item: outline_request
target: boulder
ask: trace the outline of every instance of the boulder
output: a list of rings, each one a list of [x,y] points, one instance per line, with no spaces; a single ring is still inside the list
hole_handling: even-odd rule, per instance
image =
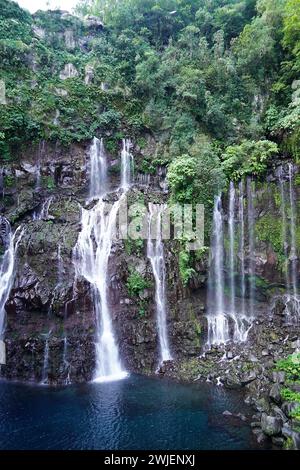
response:
[[[104,27],[103,22],[99,19],[101,18],[92,15],[88,15],[84,17],[84,24],[87,29],[92,29],[98,31],[103,29]]]
[[[70,78],[74,78],[78,76],[79,75],[77,70],[73,64],[71,63],[69,63],[65,65],[64,69],[60,71],[59,77],[61,80],[65,80]]]
[[[277,417],[267,415],[266,413],[263,413],[261,419],[261,426],[262,430],[266,435],[271,437],[274,436],[279,435],[281,432],[282,424],[283,424],[281,419]]]
[[[269,393],[269,397],[270,397],[272,401],[278,404],[282,401],[281,400],[280,387],[278,383],[275,383],[271,388]]]
[[[257,377],[257,376],[256,372],[252,370],[252,371],[247,372],[242,376],[241,381],[242,385],[246,385],[250,383],[256,379]]]
[[[291,445],[292,446],[288,448],[291,450],[300,450],[300,432],[293,430],[288,424],[284,424],[283,428],[282,429],[282,433],[286,438],[290,439]]]

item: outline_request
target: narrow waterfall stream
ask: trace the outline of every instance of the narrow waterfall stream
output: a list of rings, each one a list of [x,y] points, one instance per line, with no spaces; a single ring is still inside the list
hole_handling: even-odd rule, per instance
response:
[[[107,166],[104,145],[102,137],[100,140],[98,138],[94,137],[90,150],[90,198],[98,197],[106,193],[107,189]]]
[[[229,219],[228,223],[229,239],[229,259],[230,291],[230,308],[232,313],[234,314],[236,310],[235,305],[235,249],[234,245],[235,241],[234,237],[235,231],[235,188],[233,182],[230,182],[229,201]]]
[[[219,195],[215,200],[213,216],[213,229],[211,251],[211,269],[209,275],[209,313],[207,317],[208,325],[208,345],[219,344],[225,343],[229,338],[229,328],[227,316],[225,312],[224,297],[224,244],[222,204],[221,198]]]
[[[2,340],[5,329],[5,305],[8,299],[14,278],[14,272],[16,253],[19,243],[23,234],[23,230],[19,227],[13,235],[9,222],[4,217],[0,217],[0,221],[1,237],[4,242],[5,249],[0,268],[0,338]]]
[[[254,218],[253,195],[252,180],[248,177],[247,180],[247,217],[248,229],[249,261],[249,267],[248,271],[249,283],[249,314],[252,318],[254,314],[254,307],[255,285],[255,270],[254,247]]]
[[[297,212],[295,204],[295,199],[293,183],[293,165],[289,163],[287,171],[281,166],[278,171],[281,200],[281,216],[283,251],[286,259],[285,266],[286,293],[283,297],[285,304],[284,313],[287,323],[296,324],[300,322],[300,299],[298,293],[297,266],[298,261],[296,243],[296,222]]]
[[[155,296],[158,332],[160,348],[160,363],[173,359],[172,358],[169,345],[167,330],[167,316],[165,274],[165,270],[164,247],[162,237],[162,215],[165,209],[165,205],[160,205],[149,203],[149,210],[148,238],[147,245],[147,255],[151,263],[152,268],[155,281]]]
[[[130,139],[123,139],[122,143],[121,162],[121,187],[123,190],[127,190],[129,188],[132,181],[132,177],[133,169],[132,170],[133,162],[133,158],[130,152],[131,144],[131,143]]]
[[[51,334],[51,328],[48,333],[45,336],[45,341],[44,354],[43,365],[42,374],[41,385],[47,385],[48,383],[48,379],[49,359],[49,341]]]
[[[289,190],[290,212],[290,220],[291,242],[290,258],[291,264],[291,274],[293,294],[296,300],[298,291],[297,272],[297,263],[296,240],[296,227],[295,216],[296,212],[295,205],[295,201],[293,183],[293,167],[290,162],[288,166],[289,184]]]
[[[113,240],[115,236],[118,211],[125,194],[123,193],[118,200],[109,206],[100,196],[107,184],[107,169],[104,146],[98,140],[94,138],[90,154],[92,160],[90,180],[90,195],[98,196],[98,202],[89,210],[82,208],[81,229],[74,251],[74,262],[77,276],[81,275],[92,285],[96,319],[96,367],[94,380],[99,382],[117,380],[125,377],[127,373],[122,367],[119,355],[118,345],[114,334],[107,294],[108,270],[108,264]],[[122,184],[124,188],[128,188],[130,184],[130,175],[123,167],[126,163],[122,153]]]

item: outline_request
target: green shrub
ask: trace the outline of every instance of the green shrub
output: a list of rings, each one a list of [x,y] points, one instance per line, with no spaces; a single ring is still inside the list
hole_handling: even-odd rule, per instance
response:
[[[279,360],[276,365],[276,369],[284,371],[289,379],[294,380],[300,380],[300,353],[295,353],[291,355],[284,359]]]
[[[299,392],[295,392],[291,390],[288,388],[283,388],[280,393],[283,400],[290,402],[299,402],[300,404],[300,394]]]
[[[245,175],[251,175],[260,176],[266,172],[271,158],[277,154],[279,150],[277,144],[268,140],[252,141],[248,141],[244,140],[240,145],[235,145],[227,147],[225,151],[222,155],[222,168],[227,177],[232,180],[239,180]]]
[[[127,283],[126,284],[128,292],[131,298],[132,297],[138,297],[145,289],[149,287],[149,284],[145,278],[137,271],[132,269],[127,279]]]

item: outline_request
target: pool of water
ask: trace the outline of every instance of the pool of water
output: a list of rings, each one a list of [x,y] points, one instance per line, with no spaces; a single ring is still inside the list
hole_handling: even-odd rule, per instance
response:
[[[0,382],[0,449],[68,449],[143,450],[250,449],[257,448],[250,428],[240,420],[226,417],[221,414],[227,409],[233,413],[252,413],[244,404],[240,394],[207,384],[184,385],[169,381],[132,375],[125,379],[117,382],[76,385],[63,388],[51,388],[4,382]]]

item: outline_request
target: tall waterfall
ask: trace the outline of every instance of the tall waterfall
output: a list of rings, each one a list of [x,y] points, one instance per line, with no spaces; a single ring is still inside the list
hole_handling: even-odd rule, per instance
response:
[[[255,284],[255,271],[254,248],[254,217],[253,198],[252,181],[248,176],[247,181],[247,212],[248,226],[249,248],[249,304],[250,316],[253,317],[254,313],[254,306]]]
[[[234,221],[235,209],[235,188],[233,182],[230,182],[229,203],[229,219],[228,223],[229,239],[229,263],[230,285],[230,304],[231,312],[234,313],[235,311],[235,250],[234,244],[235,240],[234,239],[235,225]]]
[[[211,267],[209,275],[209,295],[210,299],[209,314],[207,317],[208,325],[208,345],[225,343],[229,338],[229,326],[227,316],[225,312],[224,295],[224,247],[223,220],[221,196],[217,196],[215,200],[213,216],[213,229],[211,251]]]
[[[295,198],[293,184],[293,165],[288,163],[288,173],[284,170],[283,166],[279,167],[279,173],[278,171],[281,200],[282,237],[283,243],[283,250],[285,258],[285,269],[286,293],[283,297],[285,304],[284,313],[287,323],[294,324],[300,323],[300,299],[298,294],[297,265],[298,260],[296,246],[296,213]]]
[[[245,342],[253,322],[253,308],[250,303],[254,301],[253,295],[249,301],[249,305],[246,310],[245,297],[246,292],[245,283],[245,231],[244,208],[244,187],[242,181],[239,186],[238,215],[240,230],[238,235],[236,221],[236,189],[231,181],[229,191],[228,242],[228,253],[225,257],[224,228],[224,220],[221,197],[216,197],[213,215],[213,226],[208,293],[208,313],[207,317],[208,327],[208,337],[207,342],[208,346],[224,344],[231,339],[236,342]],[[240,261],[239,272],[239,300],[236,295],[238,284],[237,286],[235,272],[237,268],[235,261],[236,257],[235,248],[239,236],[240,241],[239,254]],[[249,239],[249,260],[254,259],[254,231],[252,226],[252,233]],[[249,218],[253,216],[253,206],[248,207],[248,228],[253,222],[253,218],[249,223]],[[254,264],[250,268],[254,278]],[[225,272],[229,273],[225,279]],[[251,202],[253,197],[251,192]]]
[[[240,253],[240,286],[242,302],[242,306],[241,310],[243,315],[245,315],[245,295],[246,291],[245,278],[245,256],[244,252],[245,248],[245,233],[244,210],[244,184],[242,179],[239,184],[239,213],[240,235],[240,249],[239,247]]]
[[[286,289],[288,295],[290,291],[289,269],[288,248],[288,241],[287,218],[287,213],[286,204],[287,206],[285,190],[283,169],[282,165],[279,169],[279,181],[281,201],[281,208],[282,227],[282,231],[283,249],[285,260],[285,267]]]
[[[90,193],[98,194],[98,202],[89,210],[82,208],[81,229],[74,250],[74,262],[77,276],[81,275],[92,285],[96,318],[96,360],[95,381],[101,382],[121,379],[127,375],[121,364],[118,347],[114,334],[109,307],[107,291],[108,279],[108,266],[113,240],[116,234],[116,227],[118,211],[125,194],[120,197],[114,204],[108,205],[100,195],[101,188],[96,181],[97,177],[102,183],[107,180],[106,165],[99,172],[99,166],[91,164]],[[91,158],[95,157],[97,142],[94,138],[91,153]],[[91,172],[98,171],[96,176]],[[130,181],[124,180],[128,185]]]
[[[295,217],[296,213],[295,206],[294,194],[293,183],[293,166],[290,162],[288,166],[289,182],[289,189],[290,211],[291,214],[290,219],[291,241],[291,250],[290,254],[291,266],[291,273],[293,294],[296,299],[298,290],[297,281],[297,262],[296,239],[296,228]]]
[[[128,189],[131,183],[132,179],[132,156],[130,152],[131,144],[131,143],[130,139],[123,139],[122,143],[121,164],[121,186],[124,190]]]
[[[98,138],[94,137],[90,150],[90,198],[99,197],[107,192],[107,165],[105,152],[103,140],[101,137],[100,141]]]
[[[0,339],[2,339],[4,334],[5,326],[5,305],[8,299],[13,282],[14,278],[14,270],[16,254],[17,249],[20,241],[23,234],[23,230],[17,229],[13,235],[11,229],[9,222],[3,217],[0,217],[1,238],[6,237],[5,244],[5,251],[2,260],[0,268]]]
[[[167,330],[167,323],[166,319],[167,315],[165,284],[165,270],[164,247],[162,237],[162,215],[165,209],[165,205],[157,205],[150,203],[149,208],[148,240],[147,243],[147,255],[151,263],[155,281],[155,297],[158,329],[160,349],[160,363],[172,359],[171,353],[169,348],[169,344]]]

